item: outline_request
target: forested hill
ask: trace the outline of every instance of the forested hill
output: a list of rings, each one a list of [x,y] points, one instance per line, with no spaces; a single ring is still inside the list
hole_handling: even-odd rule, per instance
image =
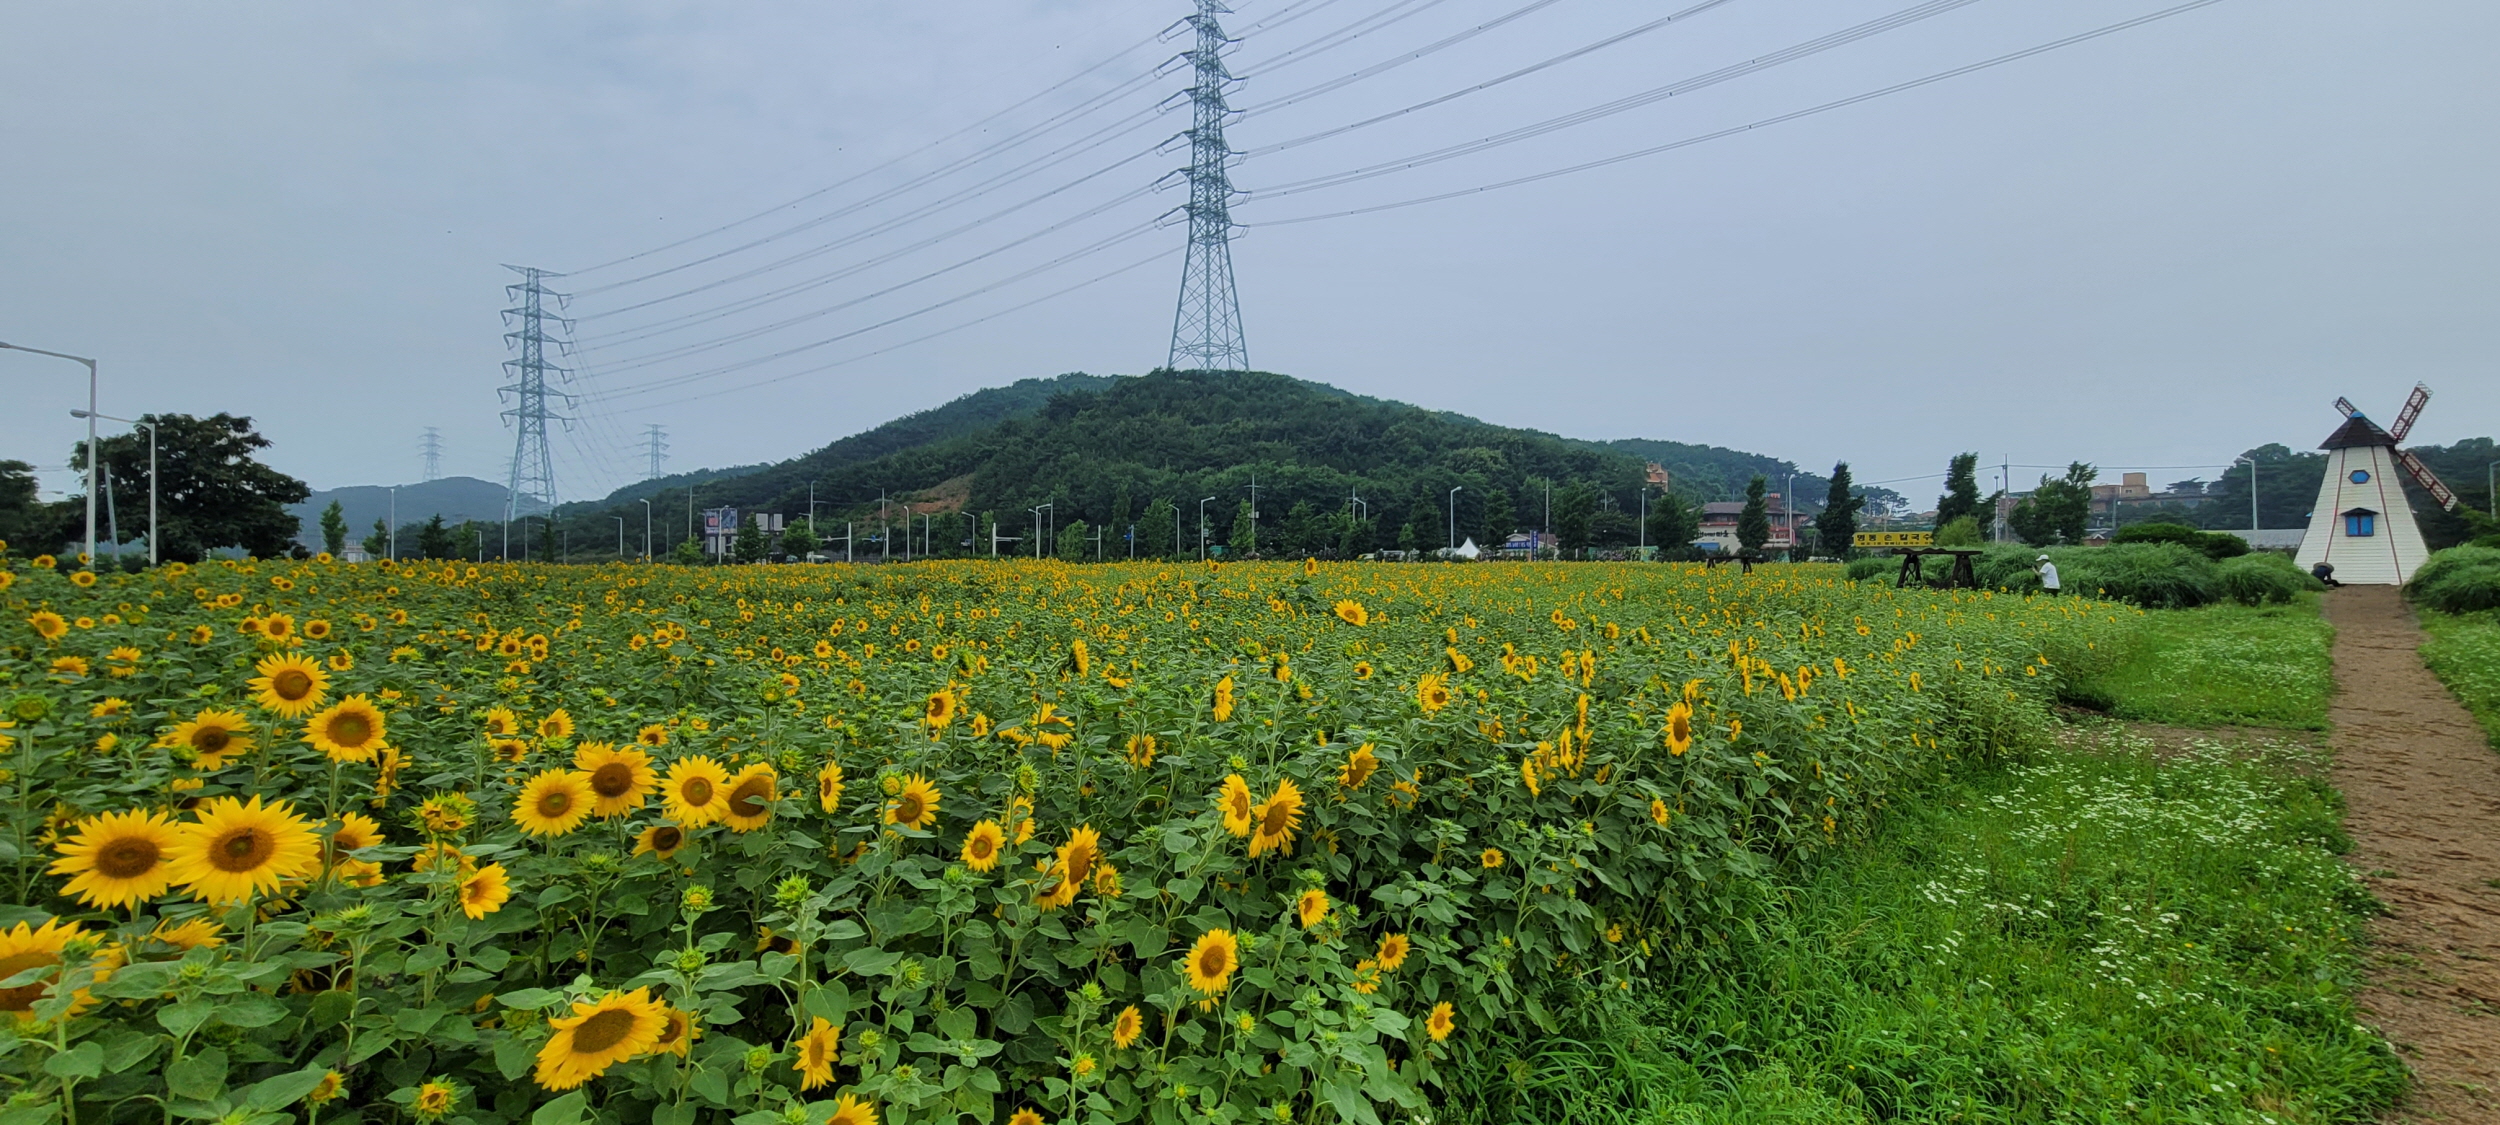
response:
[[[1444,543],[1449,537],[1454,486],[1457,535],[1485,541],[1542,524],[1550,488],[1556,528],[1579,540],[1631,539],[1644,465],[1635,452],[1363,396],[1273,373],[1157,373],[1140,377],[1030,380],[1053,390],[1037,411],[1013,413],[989,425],[915,443],[876,430],[847,441],[884,443],[890,451],[867,457],[840,455],[842,443],[801,459],[703,488],[700,504],[804,515],[811,480],[824,520],[874,519],[880,493],[949,515],[941,543],[961,541],[972,529],[960,512],[988,513],[1012,536],[1032,523],[1030,509],[1050,503],[1054,525],[1138,526],[1143,553],[1172,549],[1178,512],[1183,546],[1192,550],[1199,502],[1204,498],[1213,542],[1233,541],[1257,486],[1262,554]],[[1793,465],[1734,451],[1656,442],[1674,453],[1680,487],[1691,473],[1694,500],[1741,488],[1756,465],[1785,474]],[[1799,474],[1799,492],[1819,497],[1823,480]],[[1349,524],[1348,510],[1369,516]]]

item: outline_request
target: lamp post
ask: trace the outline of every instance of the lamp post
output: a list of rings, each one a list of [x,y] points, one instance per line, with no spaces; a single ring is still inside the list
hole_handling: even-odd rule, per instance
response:
[[[96,545],[98,480],[95,444],[97,437],[94,413],[98,405],[98,363],[95,359],[0,342],[0,349],[19,351],[77,362],[85,365],[90,373],[87,450],[89,464],[87,472],[85,562],[91,569],[94,565]]]
[[[2487,499],[2496,517],[2500,515],[2500,493],[2493,490],[2495,475],[2495,469],[2500,469],[2500,462],[2492,462],[2487,467]]]
[[[646,525],[644,558],[647,563],[652,557],[651,526],[652,514],[651,501],[646,498],[641,501],[646,510]]]
[[[1213,500],[1215,496],[1209,496],[1199,501],[1198,516],[1198,555],[1201,562],[1206,559],[1207,543],[1205,505]]]
[[[619,560],[622,561],[625,557],[625,517],[611,517],[617,522],[619,539]]]
[[[2253,456],[2242,455],[2234,461],[2246,461],[2250,467],[2251,517],[2251,526],[2252,538],[2260,526],[2257,463]]]
[[[150,437],[149,470],[149,514],[150,566],[157,565],[160,555],[158,512],[158,440],[156,423],[101,415],[91,411],[72,409],[72,417],[107,420],[146,428]],[[90,444],[90,461],[95,461],[94,446]]]
[[[396,535],[398,524],[396,517],[396,496],[397,486],[390,486],[388,549],[391,559],[396,560]]]
[[[1028,509],[1034,520],[1035,552],[1034,556],[1038,561],[1042,556],[1043,536],[1042,529],[1042,522],[1044,511],[1053,509],[1055,502],[1050,502],[1043,505]]]
[[[1463,490],[1463,485],[1451,488],[1448,493],[1449,509],[1449,549],[1454,553],[1457,543],[1455,528],[1455,497],[1457,493]]]

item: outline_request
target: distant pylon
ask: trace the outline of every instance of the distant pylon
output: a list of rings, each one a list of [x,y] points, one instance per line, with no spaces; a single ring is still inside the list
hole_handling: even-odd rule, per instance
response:
[[[421,453],[423,464],[422,480],[428,482],[439,479],[442,445],[439,428],[435,427],[427,427],[421,442]]]
[[[569,329],[570,321],[545,309],[546,297],[555,297],[560,307],[564,297],[544,287],[545,279],[559,275],[531,267],[506,266],[522,274],[524,281],[507,286],[507,294],[516,304],[502,312],[507,325],[518,324],[505,337],[519,355],[503,364],[515,381],[499,389],[499,396],[512,396],[515,405],[502,415],[515,421],[516,441],[508,483],[506,523],[518,516],[523,498],[537,499],[551,513],[558,501],[551,449],[546,437],[548,421],[566,422],[570,420],[549,410],[550,397],[571,400],[570,394],[548,387],[551,374],[559,381],[569,380],[569,370],[547,362],[548,323]]]
[[[1233,41],[1223,31],[1218,17],[1230,11],[1220,0],[1196,0],[1197,11],[1183,20],[1196,34],[1196,45],[1182,56],[1191,62],[1195,78],[1187,94],[1193,105],[1192,127],[1185,133],[1191,152],[1190,165],[1180,173],[1187,178],[1191,198],[1181,209],[1188,217],[1189,233],[1173,334],[1167,366],[1175,370],[1224,371],[1248,370],[1246,348],[1228,243],[1233,227],[1228,208],[1235,192],[1226,169],[1232,156],[1223,131],[1232,114],[1225,97],[1234,81],[1221,56]]]
[[[665,440],[665,431],[662,426],[655,424],[647,428],[647,454],[648,464],[646,480],[655,479],[661,475],[661,465],[667,458],[666,450],[668,446]]]

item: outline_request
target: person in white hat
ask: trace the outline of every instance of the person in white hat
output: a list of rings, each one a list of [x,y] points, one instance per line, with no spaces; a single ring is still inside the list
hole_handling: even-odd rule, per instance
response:
[[[2042,588],[2048,596],[2057,596],[2060,591],[2060,581],[2057,568],[2047,555],[2041,554],[2037,559]]]

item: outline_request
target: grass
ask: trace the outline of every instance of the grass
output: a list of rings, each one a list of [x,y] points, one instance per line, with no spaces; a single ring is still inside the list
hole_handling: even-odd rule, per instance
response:
[[[2257,607],[2223,603],[2195,609],[2147,611],[2130,658],[2070,689],[2074,700],[2121,718],[2191,727],[2240,725],[2309,730],[2325,730],[2333,684],[2330,656],[2333,629],[2323,620],[2315,595],[2303,595],[2293,603]]]
[[[2427,610],[2420,615],[2430,638],[2420,650],[2423,660],[2480,722],[2495,748],[2500,748],[2500,610],[2455,616]]]
[[[1837,851],[1728,932],[1694,934],[1670,977],[1590,1007],[1581,1036],[1496,1042],[1476,1064],[1487,1078],[1446,1108],[1442,1122],[2071,1122],[2367,1122],[2402,1093],[2405,1071],[2380,1037],[2356,1024],[2349,995],[2359,972],[2356,942],[2373,903],[2336,855],[2344,846],[2334,791],[2283,760],[2313,751],[2276,746],[2264,762],[2205,744],[2159,759],[2147,743],[2106,727],[2074,736],[2089,744],[2024,766],[1983,769],[1945,791],[1903,802],[1876,839]]]

